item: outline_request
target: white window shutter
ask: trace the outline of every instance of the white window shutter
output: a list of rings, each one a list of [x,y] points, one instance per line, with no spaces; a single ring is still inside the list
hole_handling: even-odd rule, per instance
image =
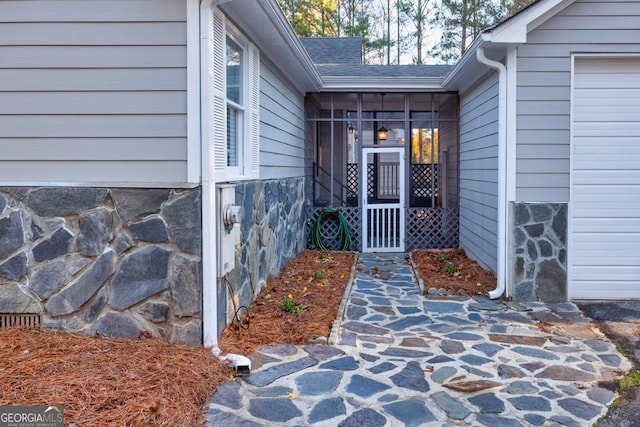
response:
[[[249,126],[249,137],[246,145],[248,154],[246,168],[246,172],[251,179],[259,179],[260,155],[260,120],[259,116],[260,104],[260,53],[258,49],[255,45],[251,44],[249,48],[249,93],[250,95],[248,108]]]
[[[222,181],[226,179],[227,159],[227,130],[226,87],[226,39],[225,16],[218,10],[214,10],[213,17],[211,42],[209,44],[211,51],[209,56],[210,60],[209,72],[212,86],[212,93],[210,110],[213,116],[210,118],[211,128],[211,136],[213,147],[213,156],[215,180]]]

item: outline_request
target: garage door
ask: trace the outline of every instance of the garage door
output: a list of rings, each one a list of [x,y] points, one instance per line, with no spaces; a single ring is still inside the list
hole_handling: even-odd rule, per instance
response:
[[[590,59],[576,59],[574,71],[573,112],[571,222],[572,228],[569,244],[570,258],[570,299],[617,299],[640,298],[640,58],[612,58]]]

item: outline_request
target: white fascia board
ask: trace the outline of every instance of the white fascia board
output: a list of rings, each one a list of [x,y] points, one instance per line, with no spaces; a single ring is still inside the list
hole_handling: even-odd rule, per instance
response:
[[[526,43],[528,33],[544,23],[549,19],[574,2],[576,0],[548,0],[535,3],[496,27],[487,31],[485,39],[493,43],[505,43],[509,44],[520,43]]]
[[[200,0],[187,0],[186,4],[187,10],[187,182],[193,184],[199,183],[201,178],[201,151],[200,110]]]
[[[443,87],[448,90],[458,90],[460,82],[459,81],[463,76],[464,72],[470,67],[478,67],[479,64],[476,58],[476,53],[475,53],[480,46],[484,46],[488,44],[484,37],[484,32],[475,39],[461,58],[447,74],[442,82]]]
[[[234,0],[224,4],[220,8],[258,47],[264,55],[288,77],[300,93],[312,92],[318,90],[322,85],[322,78],[302,44],[287,21],[275,0]]]
[[[322,87],[322,91],[348,92],[361,91],[378,91],[383,90],[387,92],[428,91],[431,92],[443,92],[443,77],[393,77],[389,78],[369,77],[323,76],[324,83]]]
[[[533,4],[495,27],[487,30],[480,34],[472,43],[462,57],[444,79],[443,84],[446,89],[458,89],[461,80],[470,66],[475,68],[478,64],[476,60],[476,53],[479,47],[487,47],[491,45],[504,46],[505,51],[509,45],[522,44],[527,42],[528,33],[536,28],[574,2],[575,0],[544,0]]]

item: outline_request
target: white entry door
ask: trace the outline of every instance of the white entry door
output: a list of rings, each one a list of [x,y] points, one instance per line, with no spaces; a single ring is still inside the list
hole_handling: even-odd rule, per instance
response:
[[[403,147],[372,147],[362,149],[362,180],[363,184],[362,201],[363,216],[362,220],[363,252],[405,252],[405,151]]]

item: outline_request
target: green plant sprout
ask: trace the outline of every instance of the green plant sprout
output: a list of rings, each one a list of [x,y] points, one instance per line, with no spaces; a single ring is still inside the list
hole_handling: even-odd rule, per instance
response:
[[[283,310],[288,313],[297,314],[302,311],[303,307],[301,304],[296,304],[294,300],[291,298],[285,298],[282,305]]]
[[[444,268],[444,271],[446,275],[452,276],[454,273],[454,268],[452,263],[448,261]]]

